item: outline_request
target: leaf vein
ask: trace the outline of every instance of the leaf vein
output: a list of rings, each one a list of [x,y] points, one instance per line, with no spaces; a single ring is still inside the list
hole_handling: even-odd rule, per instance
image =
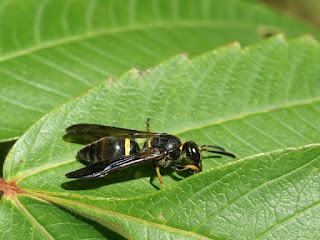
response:
[[[39,45],[41,42],[41,26],[43,15],[44,12],[47,5],[50,0],[43,0],[37,9],[36,13],[35,11],[36,16],[35,14],[34,30],[34,34],[35,42]]]
[[[270,113],[270,117],[274,119],[278,122],[283,126],[290,130],[298,136],[303,139],[307,141],[308,142],[311,140],[304,137],[304,136],[295,130],[286,123],[280,119],[276,117],[275,116],[274,114]]]
[[[314,99],[308,99],[303,101],[280,105],[272,106],[263,110],[259,109],[259,111],[255,111],[243,113],[238,115],[239,116],[234,116],[227,118],[216,120],[212,122],[207,123],[200,126],[195,126],[190,128],[186,130],[184,129],[181,131],[177,131],[171,134],[176,135],[177,135],[188,132],[208,127],[215,125],[222,124],[230,121],[237,120],[251,116],[253,116],[264,113],[269,113],[273,111],[279,110],[286,109],[297,106],[308,105],[314,106],[314,103],[316,103],[320,102],[320,98],[316,98]]]
[[[252,123],[245,119],[241,119],[243,122],[252,128],[256,130],[260,133],[265,136],[279,145],[283,147],[287,147],[286,146],[277,140],[272,136],[267,133],[261,129],[257,127]]]
[[[299,210],[301,211],[296,212],[290,216],[277,223],[277,225],[275,225],[270,228],[262,234],[258,236],[256,236],[256,239],[260,239],[267,235],[269,233],[273,230],[274,230],[282,225],[283,225],[288,222],[292,219],[296,217],[301,215],[307,211],[319,205],[320,204],[320,200],[318,200],[311,205],[306,207],[306,208]],[[298,221],[297,218],[296,221]]]
[[[44,110],[43,109],[32,106],[30,106],[15,100],[11,98],[12,99],[8,99],[4,97],[4,95],[2,95],[1,97],[0,95],[0,99],[5,102],[18,107],[28,110],[30,110],[42,113],[46,111]]]
[[[0,67],[0,72],[15,79],[20,82],[24,83],[31,86],[48,92],[53,93],[60,96],[68,98],[71,98],[72,96],[68,94],[44,85],[42,84],[36,83],[26,79],[11,72]]]
[[[231,202],[229,203],[211,216],[207,219],[201,223],[196,227],[193,229],[191,230],[194,232],[202,225],[207,222],[211,219],[216,216],[231,205],[238,201],[240,199],[247,196],[254,191],[256,191],[267,185],[280,179],[284,179],[284,178],[293,174],[299,171],[305,167],[309,165],[310,165],[317,160],[318,160],[319,157],[316,158],[306,163],[305,163],[297,168],[293,169],[286,173],[278,177],[268,180],[261,184],[256,186],[248,191],[241,195],[240,195]],[[212,184],[209,185],[204,188],[206,188],[209,186],[214,185]],[[198,195],[200,191],[199,191],[195,193],[198,193]],[[277,157],[275,160],[280,157]],[[203,191],[203,189],[200,190]],[[194,192],[193,196],[195,194]],[[191,195],[190,199],[192,197]]]
[[[20,202],[16,196],[14,196],[12,197],[17,206],[21,209],[24,214],[29,218],[31,222],[33,222],[36,227],[38,227],[38,228],[44,235],[50,239],[54,240],[54,239],[51,235],[31,214]]]
[[[118,63],[127,68],[129,67],[129,66],[128,62],[125,61],[118,57],[119,56],[109,54],[108,52],[102,50],[102,48],[98,48],[91,44],[87,43],[83,41],[81,41],[77,43],[81,45],[81,46],[86,48],[99,55],[105,57],[103,58],[108,58],[110,60]]]
[[[169,25],[165,22],[163,23],[157,23],[140,25],[128,26],[119,27],[103,29],[90,34],[86,33],[78,35],[67,37],[62,39],[49,42],[41,43],[41,45],[36,45],[35,47],[31,47],[0,57],[0,62],[6,61],[13,58],[24,55],[29,54],[42,49],[54,47],[64,44],[78,41],[86,39],[90,39],[101,36],[121,33],[131,31],[145,30],[153,28],[167,28]],[[255,25],[241,24],[233,22],[218,22],[213,23],[208,21],[192,22],[184,21],[186,22],[179,22],[171,24],[170,23],[170,27],[176,26],[179,27],[192,27],[196,26],[219,27],[224,28],[228,25],[237,26],[241,29],[250,29],[254,28],[255,30]],[[66,26],[64,26],[65,31],[67,31]]]
[[[64,74],[72,78],[73,79],[77,80],[88,86],[91,86],[91,84],[87,81],[78,75],[67,70],[48,60],[46,60],[38,55],[34,53],[31,56],[30,54],[30,58],[34,59],[39,62],[52,68],[63,73]]]
[[[60,53],[69,58],[79,63],[79,64],[84,66],[100,74],[107,76],[112,76],[112,74],[111,73],[104,70],[89,63],[77,56],[72,53],[64,47],[60,46],[56,48]]]

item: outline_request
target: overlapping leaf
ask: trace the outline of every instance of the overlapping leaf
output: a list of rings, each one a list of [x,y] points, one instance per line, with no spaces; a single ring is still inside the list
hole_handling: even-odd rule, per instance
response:
[[[317,235],[319,191],[319,143],[320,107],[319,103],[320,49],[319,44],[309,36],[288,42],[279,36],[244,50],[236,44],[207,53],[190,61],[185,55],[178,55],[145,72],[134,69],[115,81],[107,81],[97,86],[85,94],[47,115],[35,124],[17,143],[9,154],[4,167],[4,177],[8,186],[18,184],[20,194],[7,195],[1,201],[1,233],[6,236],[15,230],[2,222],[19,217],[21,223],[20,228],[27,231],[32,225],[38,237],[70,238],[71,234],[60,229],[55,225],[67,222],[85,231],[93,231],[95,236],[114,236],[113,232],[101,231],[105,227],[126,237],[138,239],[174,236],[184,238],[232,238],[240,236],[254,238],[283,237],[283,236],[312,238]],[[229,157],[216,158],[212,156],[203,160],[204,172],[181,181],[186,175],[178,175],[169,170],[164,172],[164,181],[170,187],[163,191],[157,191],[156,187],[160,188],[151,163],[118,172],[99,180],[70,181],[64,177],[64,173],[84,166],[73,158],[81,145],[63,142],[64,129],[73,123],[88,122],[144,130],[146,118],[151,118],[151,126],[153,131],[174,133],[184,140],[193,140],[200,144],[219,144],[239,157],[234,163]],[[89,217],[91,222],[86,222],[83,217]],[[56,213],[53,220],[51,210]],[[49,210],[43,212],[47,205]],[[306,225],[298,224],[307,221]]]
[[[47,1],[16,0],[0,2],[0,89],[0,142],[20,136],[34,122],[50,110],[94,85],[112,76],[116,77],[131,68],[137,66],[145,69],[174,54],[185,52],[192,56],[236,40],[245,46],[256,42],[265,36],[280,32],[285,33],[288,37],[300,34],[313,34],[319,37],[319,32],[296,21],[273,12],[265,7],[237,0],[216,1],[198,0],[179,1],[165,0],[138,0],[105,0]]]

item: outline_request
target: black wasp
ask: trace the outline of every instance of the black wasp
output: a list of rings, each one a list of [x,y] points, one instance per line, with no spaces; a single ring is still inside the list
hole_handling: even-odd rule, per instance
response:
[[[154,133],[150,131],[149,120],[147,122],[148,132],[93,124],[78,124],[70,126],[66,129],[67,135],[72,138],[76,138],[78,142],[92,142],[77,152],[77,159],[91,163],[91,165],[66,174],[66,178],[93,178],[102,177],[114,171],[118,170],[142,163],[151,161],[153,162],[161,185],[165,187],[162,180],[159,167],[170,167],[176,170],[181,170],[190,169],[197,173],[202,171],[202,160],[201,151],[225,155],[235,158],[234,154],[226,152],[224,148],[218,146],[208,145],[203,145],[199,148],[197,144],[191,141],[183,143],[178,137],[164,133]],[[185,154],[190,164],[186,165],[177,165],[177,163],[183,154]],[[147,138],[141,150],[138,143],[134,141],[137,138]],[[217,149],[218,151],[210,149]]]

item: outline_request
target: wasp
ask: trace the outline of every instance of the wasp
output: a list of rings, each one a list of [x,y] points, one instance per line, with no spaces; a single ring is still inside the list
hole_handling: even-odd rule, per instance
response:
[[[194,171],[194,173],[198,173],[202,171],[202,157],[201,152],[206,152],[224,155],[235,158],[234,154],[227,152],[222,147],[211,145],[202,145],[200,148],[194,141],[187,141],[183,143],[178,137],[165,133],[157,133],[151,132],[148,118],[147,125],[148,131],[142,131],[95,124],[78,124],[70,126],[66,130],[68,137],[79,139],[75,142],[89,142],[89,144],[77,152],[76,159],[84,161],[91,164],[90,165],[75,171],[66,174],[66,178],[92,178],[103,177],[112,172],[132,166],[148,162],[153,162],[160,184],[165,188],[160,171],[160,167],[170,167],[179,171],[189,169]],[[179,159],[185,154],[189,164],[185,165],[179,165]],[[141,150],[135,139],[144,138],[146,139]]]

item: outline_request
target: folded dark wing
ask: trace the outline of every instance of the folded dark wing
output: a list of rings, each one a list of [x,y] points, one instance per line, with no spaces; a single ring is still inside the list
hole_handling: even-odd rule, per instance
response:
[[[93,164],[75,171],[66,174],[66,178],[93,178],[102,177],[114,171],[129,167],[135,165],[154,160],[160,160],[165,156],[157,149],[153,149],[148,151],[130,155],[128,156],[122,156],[116,159],[111,159]]]
[[[95,124],[76,124],[71,126],[66,129],[67,135],[65,135],[64,139],[69,142],[73,142],[85,144],[96,141],[103,137],[110,136],[116,136],[130,138],[132,139],[137,138],[150,138],[158,133],[151,133],[144,131],[133,130],[131,129],[120,128]]]

